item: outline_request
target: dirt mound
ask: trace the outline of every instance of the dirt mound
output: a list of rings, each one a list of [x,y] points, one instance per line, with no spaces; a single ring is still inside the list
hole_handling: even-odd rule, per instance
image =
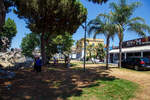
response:
[[[6,68],[17,67],[27,66],[31,66],[31,65],[33,61],[32,59],[27,58],[23,55],[22,55],[21,51],[17,50],[13,51],[5,52],[4,53],[0,52],[0,67]]]

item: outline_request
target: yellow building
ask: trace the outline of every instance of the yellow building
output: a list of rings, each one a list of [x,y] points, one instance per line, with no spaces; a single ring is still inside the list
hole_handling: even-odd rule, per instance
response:
[[[77,58],[83,58],[84,56],[84,38],[83,38],[79,40],[78,40],[76,44],[76,50]],[[100,43],[104,45],[104,39],[99,39],[87,38],[86,41],[86,46],[91,45],[95,46],[99,44]]]

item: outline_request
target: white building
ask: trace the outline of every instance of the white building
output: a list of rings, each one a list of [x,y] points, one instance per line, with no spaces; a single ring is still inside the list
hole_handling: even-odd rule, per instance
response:
[[[131,56],[137,56],[146,57],[150,57],[150,37],[145,37],[147,38],[140,38],[136,39],[123,42],[122,49],[122,59],[126,59]],[[119,48],[115,48],[117,49],[113,49],[109,51],[109,59],[110,57],[109,61],[112,63],[116,63],[118,61],[119,55]]]

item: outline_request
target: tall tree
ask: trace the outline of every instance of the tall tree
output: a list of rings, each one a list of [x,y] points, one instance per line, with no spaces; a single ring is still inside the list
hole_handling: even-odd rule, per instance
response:
[[[48,41],[51,36],[52,33],[61,33],[68,32],[72,34],[76,31],[79,26],[85,21],[87,12],[86,10],[78,0],[14,0],[15,2],[16,8],[17,8],[15,12],[17,13],[20,18],[25,18],[27,22],[28,26],[33,32],[40,33],[41,35],[41,50],[42,58],[44,62],[42,63],[45,63],[46,59],[45,48],[46,43],[45,39],[46,40]],[[45,37],[46,33],[49,33],[47,40]]]
[[[16,36],[17,31],[16,24],[13,19],[12,21],[9,17],[5,22],[4,26],[3,24],[2,32],[0,32],[0,37],[2,40],[0,40],[0,45],[1,43],[0,47],[2,51],[6,51],[6,49],[10,47],[11,43],[13,37]],[[7,40],[7,43],[3,43],[3,42]],[[6,40],[3,40],[4,38]]]
[[[28,57],[33,57],[33,54],[32,54],[35,49],[35,48],[40,46],[40,40],[38,35],[34,33],[29,33],[31,34],[27,34],[22,40],[21,46],[22,52],[22,54]]]
[[[105,14],[99,14],[95,19],[91,20],[88,24],[89,28],[89,32],[88,33],[89,35],[93,33],[94,33],[94,37],[92,38],[96,38],[97,35],[102,34],[106,37],[106,50],[107,48],[106,53],[106,69],[107,69],[109,68],[108,63],[109,49],[110,38],[113,38],[116,32],[116,26],[113,22],[113,16]]]
[[[130,4],[127,3],[127,0],[119,0],[119,3],[115,3],[115,2],[110,3],[110,6],[113,10],[112,15],[114,16],[114,20],[115,22],[118,26],[118,30],[119,46],[119,67],[121,67],[122,50],[122,45],[124,34],[125,31],[127,30],[137,32],[135,33],[141,36],[145,36],[145,32],[147,31],[150,32],[150,27],[147,25],[146,24],[143,18],[139,17],[132,17],[133,13],[134,12],[136,8],[140,6],[140,2],[134,2]]]
[[[71,47],[73,44],[74,40],[73,40],[71,35],[69,33],[65,33],[65,35],[58,35],[54,34],[49,41],[49,42],[48,46],[46,46],[46,54],[48,58],[52,57],[53,55],[57,53],[61,53],[65,52],[70,51]],[[34,55],[32,54],[35,49],[37,48],[41,48],[40,45],[40,39],[39,35],[34,33],[29,33],[31,34],[27,34],[22,40],[21,46],[22,50],[22,52],[24,55],[29,57],[33,57]]]
[[[74,40],[72,39],[72,35],[66,32],[65,33],[64,35],[59,34],[61,35],[57,35],[55,34],[49,41],[49,43],[47,47],[46,46],[47,50],[46,48],[47,54],[49,57],[50,57],[55,54],[58,53],[62,53],[60,54],[66,55],[66,51],[68,54],[71,50],[71,48],[73,45]]]

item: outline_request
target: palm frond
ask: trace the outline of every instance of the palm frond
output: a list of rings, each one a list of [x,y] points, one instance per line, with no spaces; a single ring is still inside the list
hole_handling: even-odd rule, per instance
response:
[[[101,18],[99,17],[104,17],[105,19],[105,17],[109,19],[111,17],[109,15],[105,14],[100,14],[96,17]]]
[[[102,30],[102,27],[100,27],[104,24],[99,18],[95,18],[97,19],[91,20],[88,24],[88,35],[90,36],[92,33],[97,31],[98,30]]]
[[[145,36],[146,35],[146,31],[148,31],[150,34],[150,26],[149,26],[145,24],[137,23],[133,23],[129,25],[131,26],[128,28],[128,30],[136,32],[137,34],[141,36]]]
[[[128,23],[128,21],[131,17],[134,11],[138,6],[139,8],[140,3],[138,2],[134,2],[130,4],[127,3],[127,0],[119,0],[119,3],[118,4],[116,3],[115,2],[110,4],[110,7],[112,7],[114,11],[113,11],[112,15],[113,14],[114,17],[115,15],[114,20],[115,21],[117,22],[115,23],[119,23],[123,25],[126,23]]]
[[[93,36],[94,40],[96,37],[96,36],[101,34],[105,35],[106,34],[102,31],[104,30],[100,30],[100,29],[96,31],[95,32]]]
[[[91,26],[88,30],[88,34],[89,36],[94,32],[97,30],[102,29],[99,27],[95,26]]]
[[[135,17],[127,21],[127,25],[128,23],[141,22],[145,24],[145,20],[143,18],[139,17]]]
[[[93,24],[94,25],[98,25],[102,23],[104,23],[99,19],[97,18],[92,20],[88,23],[87,27],[88,26],[89,26]]]
[[[113,2],[109,4],[109,7],[113,9],[114,11],[118,11],[119,8],[117,4]]]
[[[89,35],[93,34],[93,38],[96,38],[97,35],[102,34],[107,38],[107,37],[111,37],[115,34],[117,33],[117,28],[115,28],[116,26],[114,24],[113,20],[113,16],[110,14],[99,14],[95,19],[90,21],[88,24],[89,30],[88,31],[88,35]]]
[[[127,1],[125,0],[119,0],[119,6],[122,7],[127,5]]]
[[[135,3],[131,3],[129,6],[129,7],[132,11],[132,12],[142,4],[139,2],[133,2]]]

